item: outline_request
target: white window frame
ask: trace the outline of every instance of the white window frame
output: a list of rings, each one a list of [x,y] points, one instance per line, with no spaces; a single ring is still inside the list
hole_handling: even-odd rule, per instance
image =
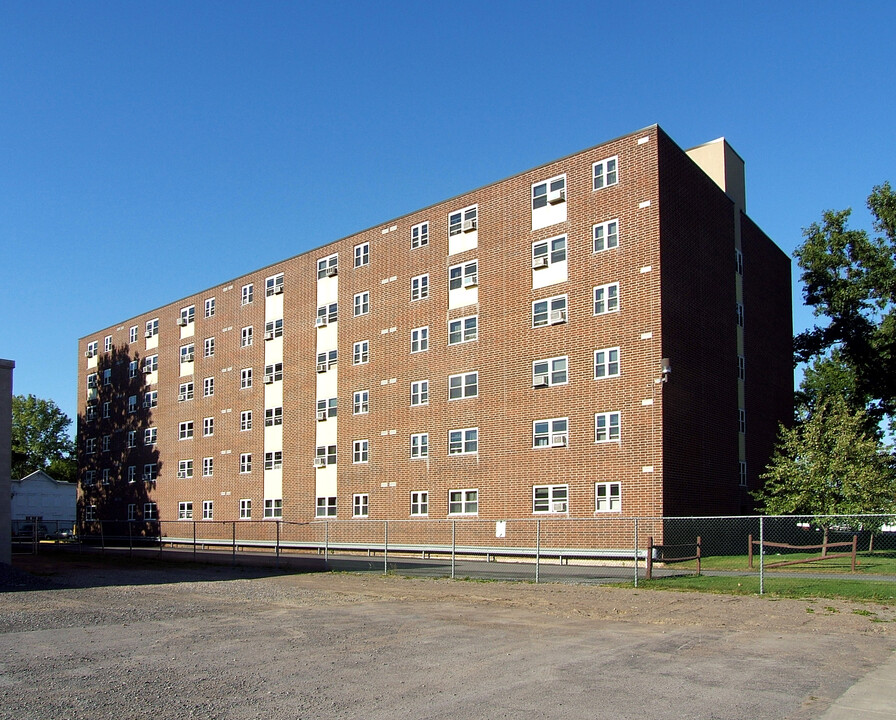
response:
[[[109,353],[112,349],[112,335],[107,335],[104,339],[104,352]]]
[[[594,379],[598,380],[620,376],[621,372],[620,351],[619,347],[598,349],[594,353]]]
[[[601,482],[595,483],[595,513],[617,513],[621,512],[621,482],[617,481],[612,481],[608,482]]]
[[[204,302],[204,317],[207,318],[213,317],[215,315],[216,305],[216,301],[215,297],[210,297],[212,298],[207,298]]]
[[[737,376],[740,381],[745,381],[745,356],[741,355],[738,355],[737,362],[738,372]]]
[[[130,503],[127,507],[127,521],[131,522],[136,520],[136,503]]]
[[[145,463],[143,471],[143,478],[145,482],[155,482],[158,478],[158,468],[157,463]]]
[[[157,503],[153,502],[145,502],[143,510],[143,519],[146,521],[153,521],[158,519],[158,510]]]
[[[337,417],[338,398],[334,397],[332,398],[325,398],[317,400],[317,419],[319,420]]]
[[[448,433],[448,456],[469,455],[473,455],[478,454],[479,439],[478,434],[478,427],[469,428],[451,429]],[[459,438],[452,437],[459,434]],[[472,445],[473,449],[469,449]]]
[[[241,368],[240,385],[240,389],[248,389],[252,388],[253,382],[253,372],[252,368]]]
[[[448,401],[472,398],[478,397],[478,371],[471,371],[471,372],[449,375],[448,380]]]
[[[145,322],[145,335],[147,339],[148,339],[159,334],[159,318],[154,318]]]
[[[204,357],[213,357],[215,352],[215,337],[209,337],[204,340]]]
[[[428,458],[429,442],[429,433],[415,433],[410,436],[410,460],[424,459]]]
[[[133,378],[137,377],[139,370],[139,364],[137,360],[133,360],[129,362],[129,378],[133,379]]]
[[[621,438],[621,413],[617,410],[595,414],[595,443],[609,443],[620,442]]]
[[[744,328],[744,305],[741,303],[736,303],[736,320],[737,326]]]
[[[566,201],[566,175],[562,174],[531,185],[531,207],[533,212],[551,205],[558,204]],[[558,190],[561,194],[561,199],[557,200],[555,194]]]
[[[247,410],[245,411],[241,411],[240,418],[240,432],[252,430],[253,418],[253,410]]]
[[[195,349],[194,342],[180,347],[179,352],[179,359],[181,364],[194,362],[195,354]]]
[[[429,330],[428,326],[422,326],[411,330],[411,344],[410,353],[412,354],[429,351]]]
[[[254,283],[249,283],[242,286],[241,291],[241,307],[252,303],[254,299]]]
[[[214,469],[214,457],[203,457],[203,464],[202,477],[213,477]]]
[[[549,485],[543,485],[533,486],[533,514],[566,514],[569,510],[569,486],[566,484],[553,484]],[[562,509],[559,507],[562,503]]]
[[[264,375],[271,378],[273,382],[278,382],[283,380],[283,362],[277,362],[265,366]]]
[[[133,344],[133,343],[137,342],[138,334],[138,326],[134,325],[129,328],[129,343]]]
[[[478,231],[478,204],[474,204],[449,213],[448,218],[448,233],[449,237],[464,233],[464,224],[472,220],[472,231]]]
[[[596,316],[609,314],[620,311],[620,286],[618,282],[611,283],[594,287],[592,296],[593,304],[593,315]]]
[[[154,408],[158,406],[158,392],[159,391],[155,390],[144,392],[144,396],[143,407],[146,409],[150,409]]]
[[[195,322],[195,305],[191,305],[180,309],[180,325],[185,326],[191,324]]]
[[[428,516],[428,491],[412,491],[410,495],[410,516]]]
[[[320,496],[316,498],[316,502],[315,517],[337,517],[337,496]]]
[[[329,445],[323,445],[315,447],[315,459],[318,460],[322,458],[324,461],[324,466],[337,464],[337,447],[334,443]]]
[[[194,384],[192,380],[184,383],[179,384],[178,402],[183,402],[194,399]]]
[[[247,474],[252,472],[252,453],[241,453],[239,461],[239,474]]]
[[[541,419],[533,421],[532,430],[532,445],[533,449],[541,449],[548,448],[565,447],[569,445],[569,421],[568,417],[562,417],[558,418]]]
[[[193,520],[193,505],[192,501],[182,501],[178,503],[178,520]]]
[[[265,322],[265,332],[264,339],[268,340],[283,336],[283,330],[284,322],[282,318],[272,320]]]
[[[448,327],[448,345],[456,345],[478,340],[478,315],[471,315],[449,320]],[[472,337],[467,337],[472,327]],[[457,337],[457,340],[453,340],[452,337]]]
[[[478,276],[478,259],[475,259],[456,264],[449,267],[449,292],[461,290],[471,287],[477,287],[479,283]]]
[[[601,189],[617,185],[619,180],[619,171],[618,154],[593,163],[592,170],[592,187],[595,191]]]
[[[210,397],[214,395],[214,387],[215,383],[214,381],[214,377],[207,377],[203,379],[203,397]]]
[[[203,437],[210,437],[214,435],[214,417],[207,417],[203,419]]]
[[[369,414],[369,390],[361,390],[353,392],[353,415]]]
[[[428,245],[429,237],[429,221],[424,221],[411,227],[411,250]]]
[[[242,520],[250,520],[252,515],[251,511],[252,509],[252,500],[248,498],[244,498],[240,500],[239,518]]]
[[[353,343],[353,365],[367,364],[369,361],[369,340],[363,340]]]
[[[317,262],[317,276],[318,280],[324,279],[331,276],[330,271],[333,270],[333,274],[338,274],[338,253],[321,258]]]
[[[541,387],[540,378],[546,378],[548,387],[568,384],[569,380],[569,369],[568,356],[558,356],[556,357],[533,361],[532,369],[533,387]]]
[[[191,421],[184,421],[179,423],[179,435],[178,439],[183,440],[192,439],[194,436],[194,423],[191,419]]]
[[[254,339],[254,330],[252,325],[241,328],[241,347],[248,347],[253,345]]]
[[[411,278],[411,302],[426,299],[429,295],[429,273],[425,273]]]
[[[449,490],[448,497],[448,516],[467,515],[478,515],[478,488],[468,488],[466,489],[455,489]]]
[[[540,258],[546,258],[547,264],[541,267],[546,268],[558,263],[567,261],[567,252],[568,248],[567,235],[563,234],[555,237],[537,241],[532,243],[532,265],[533,269],[539,269],[537,260]],[[562,249],[556,249],[554,245],[562,240]]]
[[[356,317],[369,314],[370,310],[370,291],[362,291],[354,295],[353,302],[353,316]]]
[[[265,410],[265,418],[264,423],[265,427],[271,427],[283,424],[283,407],[281,406],[267,408]]]
[[[592,232],[592,247],[593,253],[603,252],[617,248],[619,244],[619,220],[615,218],[604,222],[593,225]]]
[[[364,518],[369,517],[369,493],[358,493],[353,494],[352,517],[355,518]]]
[[[213,500],[203,500],[202,503],[202,520],[213,520]]]
[[[264,519],[278,519],[282,518],[283,514],[282,498],[264,499]]]
[[[267,471],[282,470],[283,458],[283,452],[282,451],[273,451],[265,452],[264,461],[264,470]]]
[[[370,242],[364,242],[354,246],[354,251],[353,255],[354,259],[354,267],[356,268],[369,265]]]
[[[194,472],[192,459],[185,459],[180,461],[179,459],[177,477],[180,479],[192,479]]]
[[[147,446],[150,445],[154,445],[157,443],[158,435],[158,431],[157,427],[152,427],[144,429],[144,439],[143,444]]]
[[[566,294],[564,294],[536,300],[532,302],[532,328],[543,327],[567,322],[568,318],[568,298]],[[542,304],[546,307],[543,312],[537,307]],[[555,315],[555,313],[560,313],[560,315]]]
[[[284,273],[280,273],[270,276],[265,279],[265,297],[270,297],[282,293],[284,286]]]
[[[413,407],[420,406],[424,406],[429,404],[429,399],[428,380],[421,380],[419,381],[412,381],[410,385],[411,399],[410,405]]]

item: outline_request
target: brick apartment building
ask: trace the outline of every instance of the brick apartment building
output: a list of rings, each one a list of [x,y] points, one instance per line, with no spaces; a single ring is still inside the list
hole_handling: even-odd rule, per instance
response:
[[[792,416],[790,261],[746,215],[743,162],[723,139],[684,152],[655,125],[322,246],[91,334],[79,340],[78,435],[82,520],[441,518],[513,518],[735,514],[751,510],[750,492],[771,453],[778,423]]]

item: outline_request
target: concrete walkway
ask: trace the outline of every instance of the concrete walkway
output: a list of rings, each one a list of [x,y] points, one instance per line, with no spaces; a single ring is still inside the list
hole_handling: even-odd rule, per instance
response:
[[[832,705],[818,720],[880,720],[896,718],[896,652],[889,660],[861,679],[835,701]]]

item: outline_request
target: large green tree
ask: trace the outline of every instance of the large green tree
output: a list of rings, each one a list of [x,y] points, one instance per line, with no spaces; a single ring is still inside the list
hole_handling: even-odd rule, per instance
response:
[[[12,474],[13,478],[20,478],[37,470],[42,470],[59,480],[75,481],[76,475],[75,444],[67,433],[72,421],[52,400],[44,400],[31,395],[17,395],[12,397],[12,447],[13,453]]]

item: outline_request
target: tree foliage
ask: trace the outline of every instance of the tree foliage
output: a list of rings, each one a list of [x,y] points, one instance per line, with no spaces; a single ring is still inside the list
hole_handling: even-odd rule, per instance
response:
[[[890,514],[896,511],[896,470],[892,456],[883,450],[879,439],[869,428],[865,410],[850,408],[845,399],[835,395],[821,401],[804,420],[793,427],[781,429],[779,442],[772,460],[762,478],[766,481],[763,489],[753,494],[769,514],[844,515],[849,514]]]
[[[72,421],[52,400],[44,400],[31,395],[17,395],[12,397],[12,447],[13,453],[12,474],[13,478],[20,478],[40,469],[60,480],[75,480],[76,466],[74,456],[75,446],[67,431]]]

